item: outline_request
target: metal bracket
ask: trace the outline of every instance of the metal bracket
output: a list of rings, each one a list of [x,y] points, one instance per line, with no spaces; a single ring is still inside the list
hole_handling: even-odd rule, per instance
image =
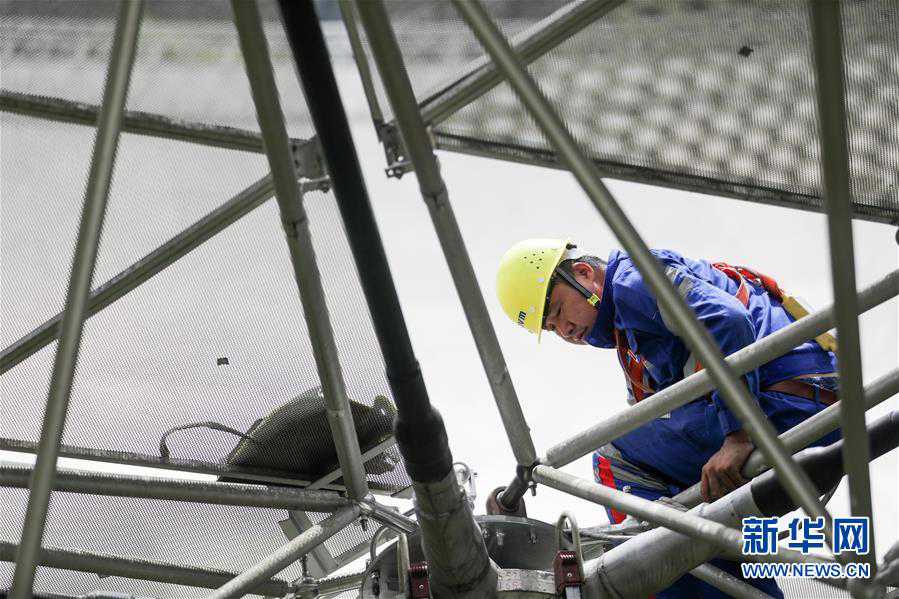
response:
[[[559,551],[553,561],[553,569],[555,581],[556,594],[567,599],[581,598],[581,588],[584,583],[584,579],[579,566],[577,555],[574,551]]]
[[[516,466],[516,475],[524,484],[526,488],[530,490],[531,496],[536,496],[537,490],[537,485],[533,478],[532,474],[535,467],[541,462],[537,461],[527,467],[525,467],[520,465]]]
[[[385,169],[386,176],[400,179],[405,174],[414,170],[413,163],[406,157],[406,152],[400,132],[396,124],[392,122],[390,123],[383,123],[376,126],[378,137],[384,149],[386,161],[388,165]]]
[[[314,137],[308,140],[290,138],[289,147],[297,176],[300,182],[302,192],[315,191],[328,192],[331,188],[331,182],[326,170],[323,155],[320,144],[317,138]]]
[[[409,577],[411,596],[412,599],[431,599],[428,574],[429,576],[429,571],[427,562],[419,562],[412,564],[409,568]]]
[[[561,514],[556,525],[556,539],[557,553],[553,562],[553,569],[555,580],[556,592],[558,596],[563,596],[567,599],[578,599],[582,596],[581,589],[584,583],[582,549],[579,528],[573,515],[566,511]],[[570,526],[574,551],[562,550],[561,546],[563,535],[563,528],[566,520]]]

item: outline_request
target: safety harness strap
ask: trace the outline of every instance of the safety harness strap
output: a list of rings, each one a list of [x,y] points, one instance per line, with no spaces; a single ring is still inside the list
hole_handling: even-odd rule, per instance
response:
[[[615,328],[614,335],[619,361],[625,376],[630,395],[635,403],[641,401],[655,392],[652,386],[652,381],[647,371],[645,358],[632,350],[623,331]],[[747,281],[759,286],[780,301],[783,297],[783,293],[774,279],[750,269],[743,267],[735,266],[722,262],[716,262],[711,265],[737,283],[738,288],[734,296],[747,308],[749,304],[750,292]],[[688,376],[703,369],[702,365],[698,359],[693,358],[692,353],[684,369],[684,375]],[[692,362],[692,371],[688,368]]]

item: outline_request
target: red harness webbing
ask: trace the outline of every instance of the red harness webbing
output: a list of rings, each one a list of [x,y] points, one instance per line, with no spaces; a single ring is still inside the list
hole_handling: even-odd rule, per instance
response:
[[[645,359],[630,348],[625,334],[622,330],[614,329],[614,335],[619,361],[625,376],[627,385],[635,402],[639,402],[655,392],[646,368]],[[722,262],[716,262],[711,265],[739,285],[735,296],[744,306],[748,308],[750,293],[747,281],[761,287],[779,302],[783,300],[783,292],[774,279],[751,269],[732,265]],[[699,361],[695,360],[693,372],[697,372],[703,368]]]

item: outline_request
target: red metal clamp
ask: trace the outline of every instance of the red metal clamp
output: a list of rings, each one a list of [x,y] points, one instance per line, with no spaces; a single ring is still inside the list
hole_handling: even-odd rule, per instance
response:
[[[428,566],[427,562],[419,562],[411,564],[408,571],[411,594],[411,598],[416,599],[428,599],[431,597],[430,593],[428,573]]]
[[[553,562],[553,570],[554,574],[556,591],[557,595],[562,596],[566,596],[566,590],[572,587],[579,588],[584,584],[584,580],[578,564],[577,554],[573,551],[558,551]]]

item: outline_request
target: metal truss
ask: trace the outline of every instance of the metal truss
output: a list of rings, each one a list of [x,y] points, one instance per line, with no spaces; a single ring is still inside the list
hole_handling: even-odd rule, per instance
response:
[[[440,125],[484,95],[504,80],[502,74],[485,55],[469,65],[448,83],[418,101],[421,115],[432,139],[434,148],[453,152],[557,169],[568,170],[568,166],[556,151],[512,142],[482,139],[441,130]],[[601,157],[591,156],[591,161],[602,176],[629,181],[808,211],[826,212],[825,207],[817,207],[822,199],[809,190],[786,190],[757,183],[719,179],[659,168],[605,160]],[[526,66],[573,37],[624,2],[615,0],[575,0],[509,40],[520,61]],[[386,122],[379,108],[372,114],[388,159],[387,175],[399,177],[413,169],[413,165],[405,156],[398,115]],[[342,10],[364,87],[374,90],[362,45],[349,11]],[[872,204],[858,203],[849,205],[852,216],[875,222],[898,225],[895,211]],[[373,91],[368,96],[370,106],[377,106],[378,101]]]
[[[56,465],[80,343],[86,305],[97,252],[127,92],[143,8],[143,1],[124,3],[120,9],[109,65],[85,199],[65,305],[44,419],[35,470],[31,480],[28,504],[21,541],[16,554],[16,563],[11,595],[12,599],[25,599],[31,594],[37,559],[45,526],[51,492],[56,474]]]
[[[773,464],[784,489],[810,516],[831,519],[809,478],[790,455],[843,423],[845,462],[850,473],[854,515],[870,516],[870,492],[864,411],[899,392],[899,370],[884,376],[862,392],[857,330],[857,315],[899,295],[899,270],[857,294],[853,274],[841,45],[832,41],[839,38],[839,4],[811,2],[816,40],[816,58],[826,204],[830,226],[835,304],[724,358],[711,337],[681,299],[599,176],[603,174],[580,148],[526,70],[526,65],[540,54],[538,47],[507,43],[477,0],[453,0],[455,6],[488,53],[464,76],[422,102],[416,101],[382,1],[356,2],[366,34],[404,144],[403,152],[414,169],[476,339],[479,305],[464,300],[464,268],[469,261],[457,229],[447,228],[434,214],[453,214],[433,154],[434,146],[441,147],[441,135],[429,129],[501,81],[508,81],[553,148],[552,165],[570,170],[636,264],[663,308],[673,316],[685,341],[707,368],[551,449],[529,471],[534,481],[613,508],[716,546],[719,551],[740,555],[741,534],[728,526],[583,480],[556,469],[716,388],[720,390],[758,447],[743,472],[751,477]],[[738,377],[835,326],[841,339],[840,368],[842,402],[779,436]],[[525,422],[518,403],[504,400],[494,387],[494,395],[508,433],[510,422]],[[564,10],[546,21],[562,25],[550,37],[555,45],[574,33],[582,24],[564,21]],[[779,561],[815,561],[821,558],[781,550]],[[613,3],[578,1],[572,11],[612,7]],[[718,586],[729,586],[715,572],[700,569],[699,576]],[[696,487],[677,496],[691,506],[699,502]],[[521,467],[521,441],[510,434],[510,442]],[[655,183],[691,189],[691,184],[659,179]],[[852,591],[862,597],[868,592],[863,584]],[[519,161],[534,164],[526,150]],[[748,589],[736,590],[739,596],[754,596]],[[347,24],[351,38],[358,36],[354,25]],[[532,31],[525,36],[531,41],[541,33]],[[491,367],[483,361],[492,384]],[[525,490],[519,481],[518,496]]]
[[[0,110],[33,117],[87,125],[98,124],[98,134],[65,310],[0,353],[0,374],[9,370],[58,338],[60,342],[40,444],[5,439],[0,444],[3,449],[37,452],[35,468],[0,467],[0,485],[31,489],[21,544],[0,546],[0,559],[16,562],[11,598],[30,596],[37,564],[99,573],[218,589],[213,597],[241,596],[250,589],[278,597],[291,591],[288,584],[270,577],[361,517],[370,518],[403,533],[416,530],[417,523],[378,504],[371,492],[385,492],[376,484],[370,491],[363,464],[395,444],[392,437],[362,454],[354,428],[302,198],[304,191],[330,189],[318,140],[295,140],[287,135],[256,2],[233,2],[235,21],[262,133],[180,121],[156,115],[124,110],[143,2],[136,1],[121,5],[102,107],[5,91],[0,92]],[[327,406],[327,413],[341,468],[313,481],[299,481],[276,472],[208,464],[189,460],[159,459],[121,452],[64,447],[60,443],[83,322],[145,282],[274,196],[276,197]],[[40,548],[52,489],[64,492],[336,513],[308,529],[243,574],[195,569],[160,563]],[[92,292],[89,288],[107,196],[117,140],[121,132],[152,136],[227,149],[267,154],[271,172]],[[256,483],[265,482],[310,488],[270,487],[57,471],[58,455],[221,475]],[[334,591],[346,580],[322,587]],[[347,498],[332,491],[345,490]],[[334,484],[341,477],[345,485]]]
[[[283,596],[297,587],[271,577],[358,519],[371,518],[390,528],[393,535],[413,532],[419,524],[376,503],[364,471],[365,460],[384,451],[392,439],[362,455],[355,432],[303,202],[303,191],[333,186],[364,285],[377,299],[369,301],[394,394],[402,414],[429,415],[427,394],[409,340],[354,152],[341,146],[350,136],[340,103],[323,39],[301,39],[299,23],[312,7],[282,1],[282,13],[319,137],[313,141],[288,138],[259,12],[254,0],[231,0],[261,133],[192,124],[124,110],[143,2],[122,3],[102,107],[0,92],[0,110],[66,122],[99,125],[65,310],[0,353],[0,374],[59,338],[40,444],[2,441],[0,448],[38,452],[35,468],[0,467],[0,485],[31,489],[21,544],[0,543],[0,559],[17,562],[11,597],[29,597],[38,565],[217,589],[210,597],[237,597],[254,590]],[[872,516],[864,412],[899,391],[899,371],[892,372],[862,389],[857,315],[899,295],[899,270],[857,294],[853,268],[839,4],[811,2],[826,206],[830,233],[835,303],[726,358],[674,288],[601,179],[602,173],[580,148],[526,70],[526,65],[620,4],[622,0],[582,0],[549,17],[508,44],[477,0],[452,0],[489,55],[443,90],[419,104],[416,100],[382,1],[370,0],[341,5],[359,61],[364,60],[350,9],[358,11],[394,113],[403,148],[395,152],[414,167],[519,468],[510,495],[522,495],[529,479],[592,502],[615,508],[660,527],[646,533],[645,543],[675,531],[695,545],[691,572],[736,596],[755,597],[759,594],[702,562],[718,554],[739,555],[743,540],[731,520],[748,493],[739,489],[715,503],[685,512],[561,472],[560,467],[717,387],[758,446],[743,470],[750,477],[772,466],[790,498],[813,517],[829,518],[824,501],[791,454],[840,425],[854,515]],[[59,471],[56,459],[61,455],[136,464],[146,457],[60,446],[83,322],[275,195],[323,389],[341,468],[315,481],[297,481],[272,473],[234,472],[235,477],[309,487],[305,489],[174,481]],[[433,141],[427,130],[504,81],[510,83],[555,150],[552,160],[570,170],[636,264],[649,286],[706,368],[538,456],[489,318],[433,152],[451,141]],[[318,524],[300,522],[305,530],[245,572],[237,574],[41,547],[50,494],[58,491],[334,513]],[[271,173],[91,293],[90,285],[118,136],[122,131],[267,155]],[[835,326],[840,336],[841,402],[778,437],[739,376]],[[441,514],[458,498],[452,477],[416,483],[424,509]],[[814,557],[781,548],[777,561],[831,563],[833,556]],[[187,460],[155,463],[144,464],[198,472],[201,466]],[[675,498],[689,507],[699,502],[695,487]],[[377,102],[367,67],[361,71],[369,101]],[[627,573],[625,550],[608,567]],[[360,554],[356,547],[328,565],[344,563]],[[852,589],[854,596],[866,596],[872,588],[864,584]],[[586,567],[595,580],[603,575],[593,561]],[[491,566],[487,582],[496,583],[497,572]],[[410,464],[421,472],[433,464]],[[371,105],[373,118],[381,115],[379,106]],[[865,559],[874,568],[874,550]],[[524,151],[521,161],[535,160]]]

